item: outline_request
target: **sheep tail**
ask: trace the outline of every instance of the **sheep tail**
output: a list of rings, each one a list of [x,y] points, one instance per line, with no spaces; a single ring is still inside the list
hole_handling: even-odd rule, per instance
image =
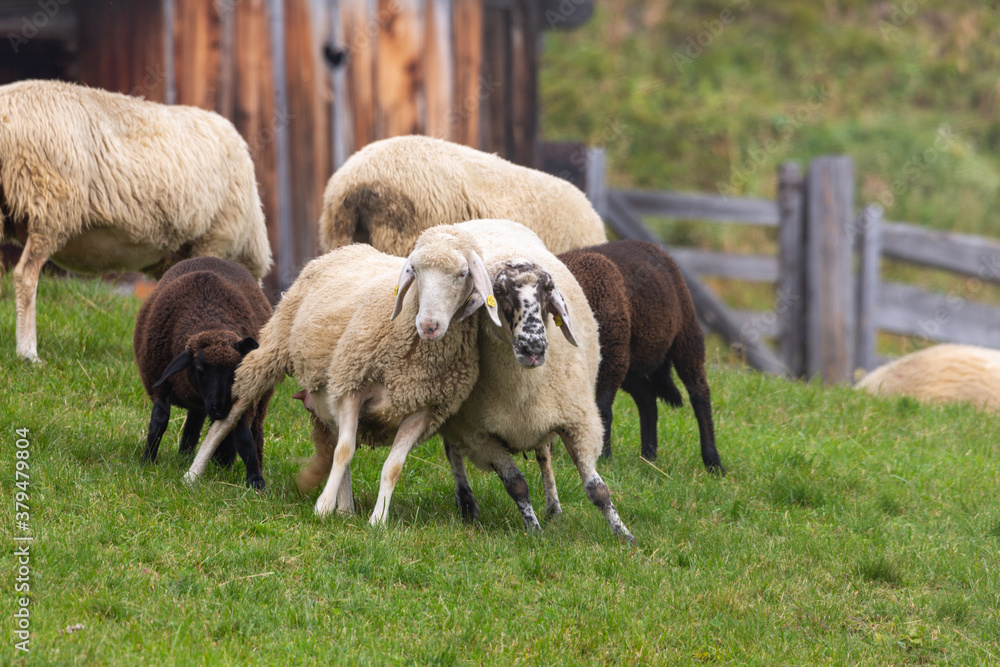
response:
[[[282,342],[276,337],[269,336],[270,323],[261,331],[261,347],[248,353],[236,371],[233,393],[234,397],[247,397],[252,404],[258,402],[268,391],[272,389],[293,370],[290,354]]]

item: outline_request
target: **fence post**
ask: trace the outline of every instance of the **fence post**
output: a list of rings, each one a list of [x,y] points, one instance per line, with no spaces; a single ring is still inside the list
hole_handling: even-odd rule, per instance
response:
[[[607,217],[607,194],[605,149],[598,147],[588,147],[586,155],[585,184],[585,191],[589,200],[599,216],[603,219]]]
[[[805,255],[807,319],[807,373],[810,378],[817,376],[826,384],[851,382],[855,357],[855,288],[853,278],[853,241],[851,231],[854,224],[854,172],[852,158],[845,156],[826,156],[812,160],[806,179],[806,251]]]
[[[860,216],[857,240],[857,245],[859,256],[859,272],[857,284],[857,335],[855,367],[871,371],[876,365],[875,347],[876,343],[876,332],[874,316],[878,301],[878,291],[880,280],[880,261],[882,249],[882,225],[883,209],[878,203],[865,206]]]
[[[800,378],[805,375],[806,329],[805,281],[803,259],[805,250],[804,241],[804,203],[803,180],[800,165],[794,161],[780,164],[778,171],[779,242],[778,265],[779,275],[774,309],[780,322],[779,355],[786,367],[788,376],[792,378]]]

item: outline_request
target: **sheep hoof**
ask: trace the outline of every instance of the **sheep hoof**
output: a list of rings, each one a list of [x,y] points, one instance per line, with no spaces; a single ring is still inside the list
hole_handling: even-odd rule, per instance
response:
[[[21,355],[21,357],[25,362],[37,367],[45,364],[44,360],[38,357],[37,354],[29,354],[27,355]]]
[[[706,465],[706,470],[711,474],[721,477],[725,476],[727,472],[725,468],[721,463]]]
[[[183,477],[183,481],[189,486],[194,485],[197,481],[199,476],[189,470]]]
[[[561,515],[562,513],[561,507],[559,503],[555,503],[552,505],[546,507],[546,518],[551,519]]]
[[[265,480],[261,477],[256,478],[247,480],[247,488],[253,488],[258,491],[263,491],[266,486]]]
[[[332,512],[334,508],[333,504],[325,502],[322,498],[318,499],[314,509],[315,516],[320,518],[324,517]]]

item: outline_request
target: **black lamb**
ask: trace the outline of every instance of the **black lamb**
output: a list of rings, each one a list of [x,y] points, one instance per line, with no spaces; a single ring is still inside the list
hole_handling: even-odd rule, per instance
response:
[[[212,257],[199,257],[179,262],[166,272],[139,311],[133,339],[134,351],[142,382],[153,403],[146,446],[142,461],[155,461],[160,441],[168,424],[171,404],[187,409],[180,447],[181,452],[192,451],[199,440],[206,416],[214,421],[226,417],[233,403],[231,392],[236,368],[248,352],[258,347],[256,336],[272,312],[269,302],[251,274],[239,264]],[[263,422],[271,395],[269,391],[243,418],[217,450],[215,460],[222,465],[230,465],[238,452],[246,465],[248,486],[261,489],[266,485],[262,476]]]
[[[599,339],[602,358],[597,379],[596,398],[604,426],[603,457],[611,457],[610,433],[613,401],[619,387],[632,396],[639,411],[641,438],[641,455],[649,461],[657,457],[657,397],[676,407],[683,405],[682,396],[672,380],[671,367],[675,368],[686,389],[699,426],[701,453],[704,465],[711,471],[725,472],[715,445],[709,390],[705,369],[705,345],[689,291],[678,268],[670,256],[656,245],[644,241],[622,240],[566,252],[558,256],[578,281],[599,324]]]

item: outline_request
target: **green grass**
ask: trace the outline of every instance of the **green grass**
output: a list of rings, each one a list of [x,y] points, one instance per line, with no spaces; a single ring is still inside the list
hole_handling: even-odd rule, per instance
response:
[[[564,452],[555,461],[564,515],[543,523],[542,535],[525,535],[519,514],[495,476],[471,472],[482,515],[474,527],[458,520],[450,474],[437,439],[414,450],[403,471],[385,530],[367,525],[385,450],[358,450],[353,468],[358,518],[317,520],[311,510],[316,495],[299,495],[292,478],[310,449],[306,416],[286,380],[271,403],[265,451],[266,493],[244,489],[241,462],[226,470],[212,466],[194,489],[180,482],[190,460],[176,451],[182,414],[176,411],[155,465],[138,464],[150,408],[135,371],[130,336],[138,304],[100,283],[42,278],[39,300],[39,351],[46,364],[32,367],[15,358],[12,286],[7,276],[0,299],[0,486],[8,499],[14,491],[14,428],[30,429],[31,656],[37,664],[588,664],[982,664],[1000,659],[1000,501],[1000,442],[996,421],[964,405],[930,408],[910,400],[878,399],[847,389],[792,383],[717,364],[709,366],[719,450],[730,473],[720,480],[702,471],[696,425],[690,410],[660,409],[660,456],[654,466],[638,459],[638,417],[627,396],[616,403],[615,458],[598,466],[638,547],[621,546],[588,500]],[[7,627],[2,663],[17,663],[11,621],[16,605],[13,507],[3,503],[2,613]],[[536,465],[523,460],[536,508],[544,505]],[[59,631],[80,622],[85,628],[69,635]]]

